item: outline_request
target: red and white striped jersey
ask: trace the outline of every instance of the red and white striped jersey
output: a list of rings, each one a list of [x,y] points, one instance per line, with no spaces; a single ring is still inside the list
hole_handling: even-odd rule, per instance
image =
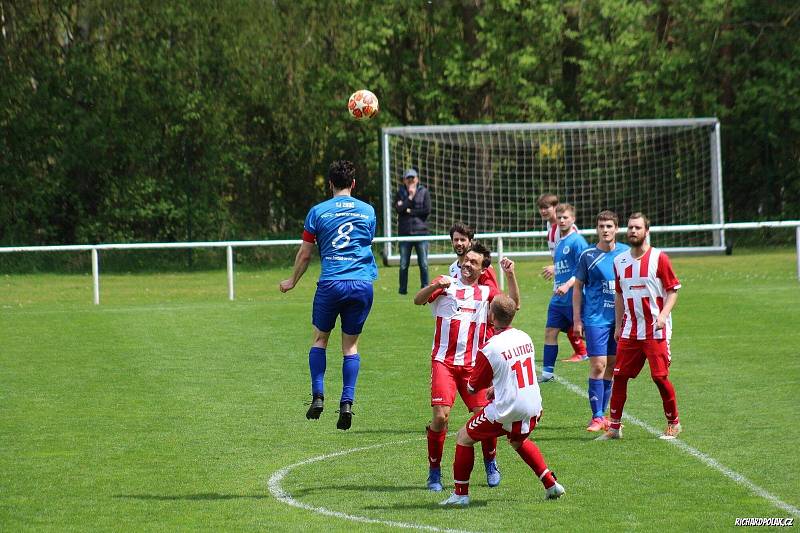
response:
[[[432,359],[449,365],[474,367],[478,348],[486,340],[488,333],[488,314],[489,304],[499,291],[495,288],[478,284],[471,286],[463,284],[460,280],[440,275],[451,280],[451,284],[446,288],[438,288],[427,301],[431,304],[431,311],[436,320],[432,352]]]
[[[485,285],[499,289],[496,274],[491,264],[478,279],[478,285]],[[456,279],[461,279],[461,270],[457,260],[449,266],[449,276]]]
[[[558,243],[562,238],[558,224],[551,224],[548,220],[547,225],[547,241],[548,247],[551,257],[553,257],[555,253],[555,249]],[[577,232],[578,230],[577,226],[573,224],[571,231]]]
[[[615,284],[615,291],[622,296],[624,304],[624,312],[621,336],[627,339],[670,339],[672,330],[671,323],[671,314],[667,318],[664,330],[655,330],[654,324],[662,308],[668,291],[680,289],[681,285],[674,273],[668,256],[659,249],[650,247],[639,259],[633,258],[629,249],[614,258]]]
[[[484,412],[488,420],[502,424],[507,431],[526,433],[530,432],[530,420],[540,414],[542,407],[542,399],[536,377],[534,362],[534,347],[531,338],[523,331],[513,328],[508,328],[496,334],[481,347],[477,357],[477,364],[470,377],[468,384],[475,391],[493,384],[495,397],[490,404],[485,407]]]

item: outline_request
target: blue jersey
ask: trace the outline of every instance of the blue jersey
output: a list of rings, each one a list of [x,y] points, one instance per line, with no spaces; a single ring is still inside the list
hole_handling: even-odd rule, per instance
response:
[[[582,320],[586,326],[611,326],[615,324],[615,314],[614,310],[615,290],[614,257],[630,249],[627,244],[617,243],[614,250],[605,252],[596,247],[586,249],[580,256],[575,275],[577,280],[583,282],[583,303],[581,312]]]
[[[377,277],[377,267],[371,248],[371,244],[376,232],[376,218],[374,209],[371,205],[350,196],[336,196],[311,208],[305,220],[303,239],[308,242],[317,242],[322,268],[319,280],[357,280],[374,281]]]
[[[569,281],[574,275],[580,254],[589,246],[583,236],[576,232],[573,232],[559,240],[554,252],[554,289]],[[562,306],[572,306],[572,288],[565,295],[561,296],[554,294],[551,300],[551,305]]]

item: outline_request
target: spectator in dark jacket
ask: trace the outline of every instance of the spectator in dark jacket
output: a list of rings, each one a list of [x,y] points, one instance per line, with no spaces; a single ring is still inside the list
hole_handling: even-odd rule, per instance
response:
[[[419,177],[415,168],[406,169],[403,175],[403,183],[399,188],[395,197],[395,208],[398,214],[398,236],[416,236],[429,234],[427,219],[431,209],[430,195],[428,189],[419,183]],[[424,288],[429,284],[428,265],[428,241],[419,241],[415,242],[399,242],[400,253],[399,294],[407,294],[408,272],[412,248],[415,248],[420,272],[420,287]]]

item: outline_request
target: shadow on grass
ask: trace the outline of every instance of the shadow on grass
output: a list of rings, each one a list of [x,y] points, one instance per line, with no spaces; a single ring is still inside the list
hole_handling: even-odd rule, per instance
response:
[[[415,503],[401,503],[386,505],[372,505],[362,507],[366,510],[394,510],[398,511],[407,510],[421,510],[419,509],[435,510],[443,512],[452,511],[458,511],[466,508],[464,507],[442,506],[438,503],[423,502]],[[471,501],[467,508],[478,508],[487,506],[487,501]],[[447,494],[443,494],[442,499],[446,499]]]
[[[126,499],[131,499],[155,501],[212,501],[216,500],[249,499],[265,499],[271,497],[267,495],[245,495],[229,494],[207,493],[197,493],[199,494],[176,495],[135,494],[131,495],[114,495],[113,498]]]
[[[384,429],[377,428],[373,429],[352,429],[347,433],[356,434],[384,434],[388,435],[392,434],[413,436],[418,435],[423,439],[425,436],[425,430],[411,429]]]
[[[289,491],[293,497],[298,497],[310,495],[316,493],[329,493],[332,491],[342,491],[371,492],[390,493],[416,491],[423,492],[427,492],[427,489],[422,485],[329,485],[325,486],[310,487],[301,489],[297,489]]]
[[[544,442],[566,442],[571,441],[575,442],[590,441],[600,434],[594,434],[588,433],[585,435],[580,434],[578,435],[561,436],[540,435],[534,435],[531,440],[535,443]]]

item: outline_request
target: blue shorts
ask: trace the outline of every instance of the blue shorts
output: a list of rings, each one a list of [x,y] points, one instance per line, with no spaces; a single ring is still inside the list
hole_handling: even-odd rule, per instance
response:
[[[588,355],[591,357],[596,356],[604,356],[608,355],[615,356],[617,347],[617,343],[614,338],[614,325],[609,326],[584,326],[584,332]]]
[[[341,327],[343,332],[349,335],[357,335],[361,333],[373,302],[373,282],[360,280],[324,280],[318,282],[313,304],[312,315],[312,324],[319,330],[323,332],[329,332],[334,328],[337,316],[341,316]]]
[[[563,306],[555,305],[551,302],[549,305],[548,310],[546,326],[548,328],[557,328],[563,331],[566,331],[573,327],[573,306]]]

